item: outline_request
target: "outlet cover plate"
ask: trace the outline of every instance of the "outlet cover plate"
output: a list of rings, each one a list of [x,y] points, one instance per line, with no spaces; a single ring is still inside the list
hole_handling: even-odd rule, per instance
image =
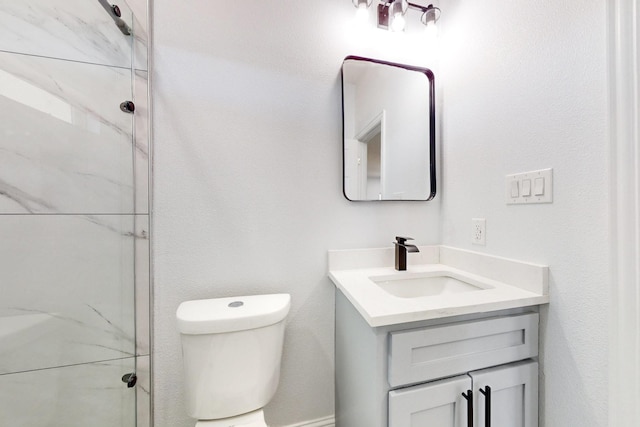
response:
[[[472,218],[472,243],[478,245],[486,245],[486,219],[482,218]]]

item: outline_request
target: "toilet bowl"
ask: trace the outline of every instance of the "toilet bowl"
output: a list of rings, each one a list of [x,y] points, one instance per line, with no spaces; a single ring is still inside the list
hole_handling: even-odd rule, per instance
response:
[[[187,414],[198,420],[195,427],[267,427],[262,409],[272,398],[278,387],[286,317],[290,307],[290,294],[273,294],[189,301],[183,302],[178,308],[176,315],[181,338],[183,358],[185,399]]]

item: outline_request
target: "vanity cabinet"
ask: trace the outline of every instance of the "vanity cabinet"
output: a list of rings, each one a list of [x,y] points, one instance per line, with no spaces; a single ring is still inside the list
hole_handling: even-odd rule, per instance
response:
[[[472,425],[467,415],[471,412],[474,427],[537,427],[538,365],[533,359],[538,353],[538,314],[526,309],[514,309],[497,312],[437,319],[371,328],[341,292],[336,291],[336,427],[467,427]],[[491,424],[485,424],[486,408],[491,410]],[[462,393],[471,397],[471,403],[466,400]]]
[[[473,372],[452,378],[418,385],[389,392],[389,406],[388,427],[420,427],[427,426],[450,427],[534,427],[538,426],[537,401],[538,364],[533,361],[524,361]],[[468,396],[473,400],[471,405],[464,396]],[[470,413],[473,424],[469,418]]]

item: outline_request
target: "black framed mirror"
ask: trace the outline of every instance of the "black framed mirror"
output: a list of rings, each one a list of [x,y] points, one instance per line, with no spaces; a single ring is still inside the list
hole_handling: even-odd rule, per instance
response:
[[[435,94],[434,73],[429,69],[355,56],[346,56],[342,66],[343,148],[343,194],[350,201],[386,201],[401,200],[424,201],[432,200],[436,194],[436,147]]]

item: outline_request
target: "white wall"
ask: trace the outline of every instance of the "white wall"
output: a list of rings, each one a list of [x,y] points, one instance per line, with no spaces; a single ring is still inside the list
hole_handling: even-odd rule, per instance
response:
[[[344,56],[354,54],[429,67],[429,52],[408,34],[392,36],[376,30],[353,31],[352,20],[355,10],[349,0],[263,2],[244,0],[229,2],[155,0],[154,5],[154,105],[154,312],[155,426],[160,427],[186,427],[194,424],[184,413],[179,337],[175,325],[175,310],[182,300],[256,293],[289,292],[294,297],[286,334],[281,387],[266,411],[269,425],[282,426],[333,414],[333,344],[334,288],[326,276],[326,253],[328,249],[390,246],[395,235],[415,236],[417,244],[439,243],[439,201],[424,203],[351,203],[342,196],[342,146],[340,68]]]
[[[452,0],[443,5],[444,42],[440,78],[443,83],[442,203],[443,239],[444,244],[550,265],[551,305],[542,311],[541,398],[541,426],[607,426],[607,383],[608,235],[607,212],[608,206],[606,62],[606,17],[604,1],[586,0],[529,2],[522,0],[473,2]],[[504,201],[504,175],[549,167],[554,168],[554,203],[549,205],[507,206]],[[470,242],[472,217],[487,218],[486,247],[472,246]]]
[[[333,413],[333,289],[325,274],[326,249],[389,246],[394,234],[410,234],[421,244],[440,243],[551,265],[551,305],[542,313],[542,424],[550,427],[606,425],[608,271],[605,3],[595,0],[526,2],[522,0],[473,2],[450,0],[443,4],[442,65],[436,72],[436,85],[443,89],[442,122],[442,177],[436,203],[350,203],[341,196],[341,132],[339,68],[344,55],[353,54],[432,67],[427,49],[406,36],[375,31],[362,35],[349,26],[354,9],[348,0],[260,2],[246,0],[222,3],[190,0],[178,7],[166,0],[156,0],[154,22],[154,105],[155,401],[156,427],[193,425],[183,412],[180,349],[174,319],[175,308],[182,300],[249,293],[290,291],[294,304],[289,320],[280,391],[267,410],[267,420],[277,427]],[[508,207],[504,202],[504,175],[548,167],[554,167],[554,204]],[[487,218],[487,247],[470,245],[471,217]]]

